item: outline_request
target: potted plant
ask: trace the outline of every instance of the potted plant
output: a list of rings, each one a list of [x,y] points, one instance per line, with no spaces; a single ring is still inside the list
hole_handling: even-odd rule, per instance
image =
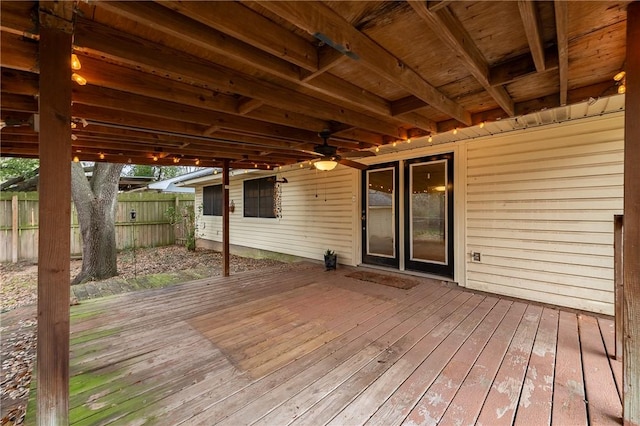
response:
[[[337,261],[337,256],[335,252],[333,250],[327,249],[324,255],[325,270],[327,271],[332,269],[334,270],[336,269]]]

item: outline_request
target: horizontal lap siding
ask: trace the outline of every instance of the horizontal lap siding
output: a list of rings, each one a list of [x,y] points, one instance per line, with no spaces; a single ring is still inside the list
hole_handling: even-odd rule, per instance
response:
[[[613,215],[623,213],[623,114],[609,116],[587,119],[536,129],[531,129],[467,143],[467,191],[466,196],[467,252],[481,252],[481,262],[473,262],[467,257],[467,287],[475,289],[613,315]]]
[[[277,173],[279,179],[286,177],[289,182],[281,185],[282,189],[281,201],[282,209],[282,217],[277,219],[243,218],[243,180],[273,175],[273,173],[243,174],[230,178],[230,199],[234,202],[235,212],[230,214],[230,244],[321,260],[325,250],[330,249],[337,251],[339,263],[356,264],[353,254],[354,237],[353,222],[357,207],[357,195],[354,191],[357,171],[340,166],[331,172],[318,172],[306,169],[296,169]],[[214,241],[222,241],[221,217],[204,216],[200,215],[198,219],[198,237]],[[196,190],[196,205],[202,205],[202,188]]]

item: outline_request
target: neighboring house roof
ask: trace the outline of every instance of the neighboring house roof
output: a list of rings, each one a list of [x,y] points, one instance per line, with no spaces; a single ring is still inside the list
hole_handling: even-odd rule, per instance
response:
[[[156,182],[151,183],[148,185],[148,189],[160,192],[189,193],[195,193],[195,188],[182,185],[187,181],[212,174],[213,174],[214,168],[203,168],[203,169],[172,178]]]

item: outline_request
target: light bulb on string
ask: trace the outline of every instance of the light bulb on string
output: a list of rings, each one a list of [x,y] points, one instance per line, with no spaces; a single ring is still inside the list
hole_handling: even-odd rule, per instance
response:
[[[73,81],[82,86],[86,85],[87,84],[87,80],[83,77],[80,75],[76,73],[73,73],[71,77]]]
[[[72,70],[79,70],[81,69],[81,65],[80,61],[78,57],[75,53],[72,53],[71,58],[71,66]]]

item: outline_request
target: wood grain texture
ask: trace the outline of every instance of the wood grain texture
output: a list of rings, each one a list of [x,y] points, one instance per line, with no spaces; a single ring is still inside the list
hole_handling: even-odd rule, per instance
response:
[[[467,292],[423,278],[411,277],[421,283],[407,290],[362,281],[347,277],[356,268],[344,267],[326,274],[319,263],[306,262],[291,266],[198,280],[180,285],[86,301],[72,309],[70,425],[154,423],[164,425],[219,424],[368,424],[373,425],[414,424],[473,424],[483,410],[493,413],[508,377],[517,405],[516,423],[526,423],[527,408],[544,407],[548,414],[555,393],[561,410],[554,411],[553,424],[574,424],[574,420],[558,414],[568,402],[560,378],[567,378],[567,361],[587,391],[578,398],[586,420],[586,406],[604,413],[611,409],[606,395],[599,394],[598,381],[583,378],[581,359],[585,358],[585,369],[614,384],[615,369],[621,370],[621,364],[609,364],[606,355],[612,336],[612,321],[583,315],[580,337],[586,344],[580,349],[576,314]],[[549,416],[541,413],[532,424],[549,424]],[[551,349],[558,331],[558,351]],[[556,381],[546,378],[555,369]]]
[[[625,425],[640,425],[640,401],[638,397],[640,390],[640,257],[638,253],[640,249],[640,193],[637,189],[640,182],[640,168],[636,166],[640,160],[640,122],[637,118],[640,114],[640,57],[637,53],[640,49],[640,4],[635,2],[628,5],[627,18],[627,57],[626,61],[627,83],[627,90],[625,101],[625,128],[624,233],[623,238],[624,284],[623,333],[624,393],[623,412]]]
[[[40,120],[39,147],[40,166],[39,201],[38,288],[37,375],[38,394],[37,405],[37,422],[43,425],[60,425],[68,423],[69,380],[69,335],[71,188],[71,72],[69,64],[71,53],[71,34],[45,26],[40,31]]]

